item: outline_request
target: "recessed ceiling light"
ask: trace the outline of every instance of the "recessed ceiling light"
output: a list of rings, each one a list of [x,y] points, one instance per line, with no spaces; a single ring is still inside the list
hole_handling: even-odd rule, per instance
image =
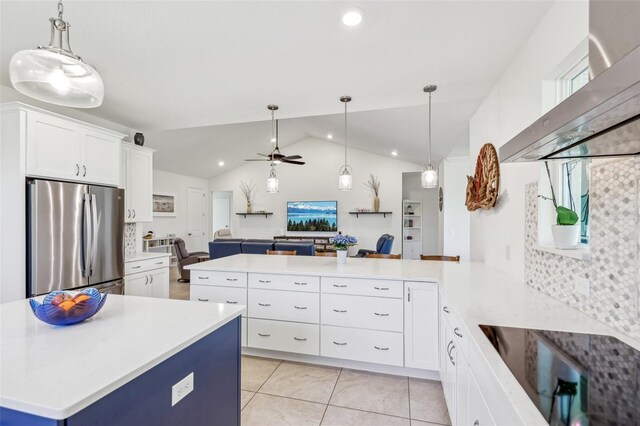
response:
[[[391,155],[395,157],[396,156],[398,155],[398,152],[394,150],[394,151],[391,152]]]
[[[275,138],[271,138],[270,141],[271,143],[275,143],[276,142],[276,138],[274,137]]]
[[[361,9],[355,8],[350,8],[343,14],[342,19],[343,24],[347,26],[356,26],[360,24],[363,18],[363,13]]]
[[[331,139],[329,140],[333,139],[333,135],[331,134],[327,134],[327,139]]]
[[[225,164],[225,162],[223,161],[219,161],[218,164],[220,167],[224,166]]]

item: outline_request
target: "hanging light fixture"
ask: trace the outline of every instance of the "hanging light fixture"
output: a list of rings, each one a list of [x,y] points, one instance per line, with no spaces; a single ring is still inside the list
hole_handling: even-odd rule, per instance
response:
[[[25,95],[42,101],[64,106],[80,108],[93,108],[101,105],[104,97],[104,85],[99,73],[91,66],[87,64],[71,50],[69,42],[69,34],[70,24],[63,20],[63,6],[61,0],[58,3],[58,18],[50,18],[51,28],[51,38],[48,46],[39,46],[35,49],[20,51],[14,54],[10,62],[10,79],[14,88]]]
[[[276,129],[275,112],[279,109],[278,105],[273,104],[269,104],[267,107],[271,112],[271,137],[270,142],[272,143],[276,143],[277,139],[276,134]]]
[[[352,191],[352,177],[351,172],[352,168],[347,163],[348,132],[347,131],[347,104],[352,100],[351,96],[340,96],[340,101],[344,103],[345,112],[344,117],[344,125],[345,147],[345,160],[344,165],[340,168],[339,173],[339,191]]]
[[[432,154],[431,131],[431,94],[437,90],[437,85],[429,85],[424,87],[424,92],[429,94],[428,107],[429,112],[428,137],[428,162],[423,165],[421,177],[421,184],[422,188],[432,189],[437,187],[438,183],[438,171],[433,168],[431,156]]]
[[[277,193],[279,190],[279,180],[277,177],[275,169],[275,164],[271,162],[271,168],[269,177],[267,180],[267,192],[270,193]]]

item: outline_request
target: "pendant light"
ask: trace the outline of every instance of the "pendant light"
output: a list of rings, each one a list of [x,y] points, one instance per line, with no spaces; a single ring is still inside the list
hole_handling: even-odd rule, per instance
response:
[[[433,168],[431,154],[432,156],[431,129],[431,94],[437,90],[437,85],[428,85],[423,88],[424,92],[429,94],[428,107],[429,112],[428,131],[428,162],[423,165],[421,177],[421,184],[422,188],[432,189],[437,187],[438,183],[438,171]]]
[[[344,165],[340,168],[339,173],[339,191],[352,191],[352,177],[351,172],[352,168],[347,163],[348,132],[347,131],[347,104],[353,99],[349,96],[340,96],[340,101],[344,103],[344,107],[345,111],[344,116],[344,126],[345,148],[344,156],[345,158]]]
[[[93,108],[101,105],[104,97],[104,85],[99,73],[91,66],[85,63],[80,56],[76,55],[70,48],[69,37],[70,24],[63,20],[63,6],[61,0],[58,3],[58,18],[50,18],[51,28],[51,38],[48,46],[39,46],[35,49],[20,51],[14,54],[10,62],[10,79],[14,88],[27,96],[46,102],[64,106],[80,108]]]
[[[271,168],[269,177],[267,180],[267,192],[270,193],[275,193],[279,192],[279,180],[276,175],[275,166],[277,166],[273,163],[271,163]]]
[[[267,193],[277,193],[279,190],[279,180],[277,177],[275,169],[276,163],[271,161],[271,167],[269,176],[267,180]],[[278,128],[277,123],[275,119],[275,112],[279,109],[278,105],[270,104],[266,107],[271,111],[271,126],[272,130],[271,135],[271,142],[277,144],[278,138]]]

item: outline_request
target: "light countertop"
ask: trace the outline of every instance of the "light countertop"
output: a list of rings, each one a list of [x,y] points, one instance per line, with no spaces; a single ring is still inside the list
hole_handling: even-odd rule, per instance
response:
[[[233,305],[117,295],[110,294],[101,311],[92,318],[76,325],[61,327],[52,326],[38,320],[33,314],[26,299],[0,305],[0,406],[52,419],[64,419],[74,414],[160,363],[240,315],[244,307]]]
[[[169,252],[138,252],[131,254],[125,255],[125,263],[132,262],[143,260],[165,257],[171,256]]]
[[[492,374],[498,381],[525,424],[546,424],[543,418],[514,376],[477,325],[481,324],[608,335],[615,337],[640,351],[640,341],[633,339],[533,288],[493,267],[477,262],[438,262],[411,260],[348,258],[346,265],[338,265],[334,257],[248,255],[242,254],[190,265],[190,269],[286,274],[356,277],[413,281],[430,281],[437,282],[448,305],[463,323],[467,335],[489,365]]]

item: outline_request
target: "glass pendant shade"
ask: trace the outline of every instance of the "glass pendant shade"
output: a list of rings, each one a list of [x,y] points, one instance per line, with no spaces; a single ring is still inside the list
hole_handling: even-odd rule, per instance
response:
[[[267,192],[270,193],[277,193],[279,190],[279,180],[276,175],[274,167],[273,169],[272,167],[269,178],[267,180]]]
[[[66,55],[42,49],[20,51],[14,54],[10,62],[10,79],[15,89],[28,96],[38,100],[64,106],[80,108],[93,108],[101,105],[104,97],[104,87],[102,79],[95,69],[82,61]]]
[[[350,171],[350,166],[346,165],[340,169],[339,174],[339,191],[352,191],[352,177]]]
[[[432,189],[437,187],[438,183],[438,174],[437,170],[433,169],[431,165],[427,165],[423,170],[421,176],[421,187],[423,188]]]

